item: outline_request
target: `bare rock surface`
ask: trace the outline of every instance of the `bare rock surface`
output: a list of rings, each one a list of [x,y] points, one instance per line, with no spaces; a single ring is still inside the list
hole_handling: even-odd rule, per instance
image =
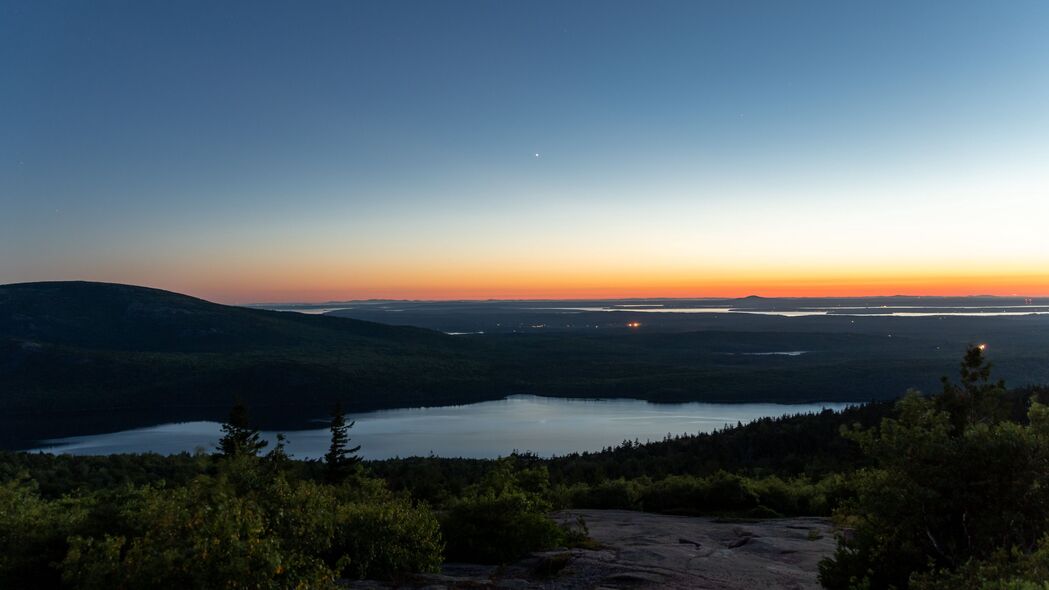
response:
[[[425,575],[400,583],[353,582],[348,585],[353,588],[502,589],[534,589],[567,590],[661,588],[700,590],[746,590],[757,588],[800,590],[817,589],[817,563],[834,551],[835,543],[829,520],[821,518],[790,518],[749,521],[663,515],[621,510],[571,510],[555,514],[558,521],[573,522],[580,516],[586,521],[591,538],[601,546],[595,549],[566,549],[537,553],[516,563],[500,567],[449,563],[439,575]]]

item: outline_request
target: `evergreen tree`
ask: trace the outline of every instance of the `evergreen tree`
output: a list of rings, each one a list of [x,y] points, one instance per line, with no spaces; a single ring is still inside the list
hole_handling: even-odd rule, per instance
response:
[[[960,435],[967,428],[980,423],[991,424],[997,423],[1006,417],[1006,408],[1003,403],[1003,397],[1006,389],[1003,381],[991,382],[991,365],[985,358],[985,345],[968,347],[960,367],[960,384],[955,384],[943,377],[943,392],[936,399],[937,408],[950,414],[953,430],[956,435]]]
[[[248,410],[245,404],[238,399],[235,403],[226,422],[221,427],[223,435],[218,444],[219,452],[224,456],[230,457],[240,455],[256,456],[268,443],[262,439],[259,430],[254,428],[250,425]]]
[[[325,454],[326,476],[330,482],[337,483],[343,481],[360,461],[356,454],[360,449],[360,445],[349,448],[350,438],[348,434],[349,429],[353,427],[355,422],[346,423],[341,404],[337,402],[332,412],[332,417],[330,425],[331,441],[329,451]]]
[[[852,497],[844,501],[837,512],[838,522],[849,523],[850,535],[840,537],[836,554],[820,564],[820,581],[825,588],[836,590],[905,588],[928,590],[1040,588],[1045,586],[1005,583],[1012,567],[1025,567],[1032,578],[1045,579],[1038,574],[1039,544],[1049,529],[1049,408],[1031,399],[1025,424],[1002,418],[1004,383],[992,380],[983,347],[969,347],[962,363],[960,384],[946,382],[943,394],[929,399],[913,391],[897,403],[897,417],[883,419],[880,426],[872,429],[853,428],[842,432],[857,443],[874,465],[851,474],[849,487]]]
[[[285,468],[291,460],[286,451],[287,437],[282,433],[276,433],[276,444],[264,457],[266,463],[274,471],[279,471]]]

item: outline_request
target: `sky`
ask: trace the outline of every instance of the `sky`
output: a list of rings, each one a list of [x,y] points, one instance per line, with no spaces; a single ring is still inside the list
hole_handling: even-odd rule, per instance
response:
[[[148,285],[230,303],[396,298],[409,299],[977,294],[1049,295],[1049,7],[1042,1],[868,2],[746,1],[224,2],[0,0],[0,283],[81,279]]]

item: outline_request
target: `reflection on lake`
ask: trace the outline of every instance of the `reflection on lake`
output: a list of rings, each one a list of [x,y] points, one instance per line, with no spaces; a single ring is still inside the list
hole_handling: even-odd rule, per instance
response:
[[[361,444],[361,456],[370,459],[431,455],[482,458],[502,457],[513,451],[531,451],[543,456],[581,451],[593,451],[628,440],[659,440],[670,434],[709,432],[728,424],[745,423],[761,417],[844,408],[847,403],[775,404],[737,404],[707,403],[655,404],[638,400],[590,400],[523,396],[460,406],[388,410],[349,415],[357,423],[350,433],[354,444]],[[208,420],[167,424],[112,433],[48,440],[38,451],[80,454],[99,454],[145,452],[169,454],[201,448],[210,452],[220,436],[219,424]],[[329,435],[325,421],[319,420],[317,429],[287,432],[289,453],[298,458],[320,458],[327,450]],[[272,445],[276,432],[265,432]]]

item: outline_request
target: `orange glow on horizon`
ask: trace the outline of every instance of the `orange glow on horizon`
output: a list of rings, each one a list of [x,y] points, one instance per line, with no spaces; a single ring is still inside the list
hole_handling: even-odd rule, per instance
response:
[[[807,264],[734,264],[705,260],[694,264],[615,259],[567,259],[548,262],[522,258],[496,264],[473,261],[346,261],[330,258],[302,258],[238,264],[218,257],[175,268],[145,266],[102,271],[79,277],[43,273],[24,280],[93,280],[149,286],[231,304],[295,302],[308,303],[372,299],[458,300],[515,299],[733,298],[754,295],[769,297],[862,297],[901,295],[924,296],[958,296],[985,295],[1033,297],[1049,296],[1049,272],[1030,272],[1041,267],[1032,260],[1014,265],[984,263],[971,265],[939,261],[913,262],[909,265],[867,264],[854,267]]]
[[[511,281],[504,277],[490,277],[490,281],[472,277],[454,277],[448,281],[390,282],[383,281],[352,283],[343,281],[299,280],[286,287],[276,287],[277,282],[247,281],[242,284],[217,286],[205,284],[183,285],[165,285],[161,287],[225,303],[284,302],[313,303],[367,299],[466,300],[501,299],[619,299],[642,298],[733,298],[754,295],[769,297],[864,297],[900,295],[927,296],[1049,296],[1049,275],[1029,276],[846,276],[713,278],[704,281],[654,277],[630,283],[628,272],[622,280],[587,281],[583,278],[556,282],[526,281],[527,275]]]

